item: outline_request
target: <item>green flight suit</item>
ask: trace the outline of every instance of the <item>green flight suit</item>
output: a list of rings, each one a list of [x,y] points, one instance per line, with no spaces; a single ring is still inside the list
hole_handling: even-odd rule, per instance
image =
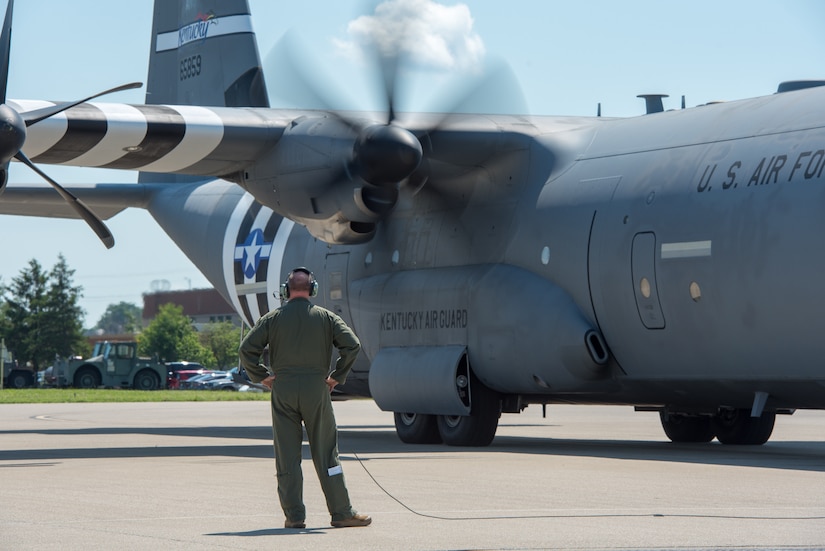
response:
[[[324,380],[329,376],[343,384],[360,350],[360,342],[353,332],[339,316],[323,308],[313,305],[307,298],[297,297],[263,316],[242,342],[239,351],[242,365],[253,382],[260,382],[271,373],[259,362],[264,349],[269,344],[269,364],[275,379],[272,388],[271,405],[279,500],[287,519],[291,521],[305,520],[306,512],[303,501],[302,454],[302,420],[305,425],[312,458],[333,521],[351,518],[356,512],[351,506],[338,454],[337,430],[328,386]],[[340,351],[335,369],[329,373],[333,345]]]

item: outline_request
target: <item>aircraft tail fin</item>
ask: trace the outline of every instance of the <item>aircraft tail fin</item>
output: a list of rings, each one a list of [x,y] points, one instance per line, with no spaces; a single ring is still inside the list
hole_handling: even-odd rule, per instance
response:
[[[247,0],[223,0],[219,2],[203,0],[155,0],[146,100],[146,104],[160,104],[241,107],[269,107],[268,98]]]

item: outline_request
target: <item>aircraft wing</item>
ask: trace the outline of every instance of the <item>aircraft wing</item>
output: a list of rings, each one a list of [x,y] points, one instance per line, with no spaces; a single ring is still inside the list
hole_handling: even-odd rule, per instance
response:
[[[53,188],[47,185],[25,184],[9,184],[0,196],[0,214],[12,215],[80,219],[80,217]],[[96,213],[102,219],[108,219],[129,207],[145,208],[149,199],[149,186],[145,184],[115,183],[102,183],[98,184],[78,184],[66,187]]]

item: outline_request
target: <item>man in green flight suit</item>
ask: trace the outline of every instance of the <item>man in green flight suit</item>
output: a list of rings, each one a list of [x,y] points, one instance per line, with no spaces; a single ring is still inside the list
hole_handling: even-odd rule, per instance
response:
[[[303,480],[301,467],[302,447],[302,421],[305,425],[313,462],[323,490],[333,527],[368,526],[372,520],[369,516],[357,513],[351,506],[338,454],[337,430],[330,394],[336,385],[344,383],[360,349],[360,342],[354,333],[339,316],[310,302],[309,298],[316,295],[318,286],[312,273],[307,268],[296,268],[291,272],[282,288],[282,296],[288,300],[285,304],[261,317],[254,327],[241,343],[239,351],[241,363],[253,382],[259,382],[272,389],[271,404],[279,499],[286,518],[285,528],[305,528],[306,509],[303,500]],[[335,369],[330,373],[332,346],[337,347],[339,354]],[[271,372],[259,362],[267,344]]]

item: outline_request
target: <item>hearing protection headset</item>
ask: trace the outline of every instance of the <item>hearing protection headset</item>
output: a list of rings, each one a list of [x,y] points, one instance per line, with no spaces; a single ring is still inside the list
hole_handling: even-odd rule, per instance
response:
[[[283,300],[288,300],[290,297],[290,290],[289,285],[290,277],[296,272],[301,272],[307,274],[309,277],[309,293],[310,297],[317,297],[319,285],[313,273],[305,267],[297,267],[289,273],[286,281],[280,285],[280,295]]]

